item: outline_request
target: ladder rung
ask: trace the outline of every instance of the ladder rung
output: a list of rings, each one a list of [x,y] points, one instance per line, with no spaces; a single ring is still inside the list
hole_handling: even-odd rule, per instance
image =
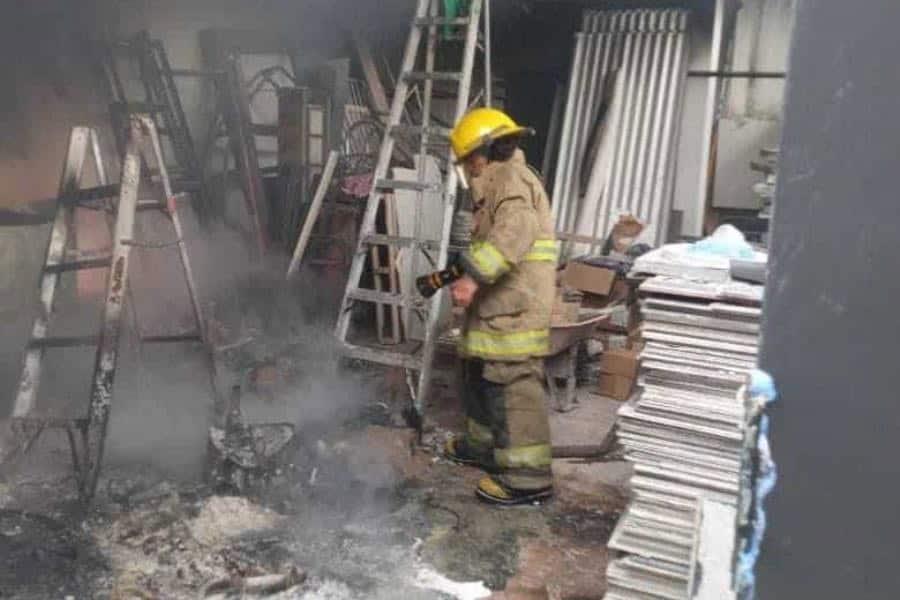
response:
[[[440,242],[433,240],[421,240],[411,237],[405,237],[380,234],[371,234],[364,237],[364,243],[370,245],[384,245],[398,247],[405,247],[424,246],[429,249],[434,250],[439,250],[440,246]]]
[[[146,336],[141,336],[141,343],[168,343],[191,342],[203,342],[201,335],[197,332],[189,332],[187,333],[166,335]]]
[[[451,129],[437,126],[430,126],[426,127],[406,125],[396,125],[391,128],[391,132],[393,136],[421,136],[427,133],[428,136],[438,138],[446,143],[449,139]]]
[[[279,125],[274,125],[253,123],[251,126],[251,131],[254,136],[267,137],[278,137],[279,133]]]
[[[424,305],[425,301],[421,298],[415,299],[399,294],[358,288],[348,292],[348,298],[355,300],[386,305],[417,308]]]
[[[23,416],[19,417],[12,417],[11,421],[22,423],[28,423],[53,428],[65,428],[72,426],[78,428],[88,423],[88,419],[84,418],[69,418],[46,416],[48,417],[34,416]]]
[[[404,79],[408,82],[414,82],[431,80],[432,81],[461,81],[462,77],[462,74],[458,72],[433,72],[411,71],[413,72],[408,72],[403,75]]]
[[[108,254],[99,255],[91,252],[73,252],[69,251],[66,255],[61,263],[46,265],[44,271],[50,273],[59,273],[77,270],[82,270],[104,268],[108,268],[111,264],[112,260],[112,256]]]
[[[183,193],[200,191],[202,186],[202,182],[195,179],[174,179],[172,182],[172,186],[174,191]]]
[[[163,105],[141,102],[117,102],[115,104],[118,109],[122,110],[128,114],[150,114],[164,112],[167,108]]]
[[[93,346],[98,344],[99,340],[99,336],[93,335],[91,336],[63,336],[40,338],[30,340],[28,344],[28,349],[47,348],[63,348],[74,347]]]
[[[422,364],[421,359],[413,355],[354,345],[346,343],[342,345],[342,354],[347,357],[385,365],[396,366],[410,369],[421,370]]]
[[[419,18],[415,19],[415,25],[423,27],[438,26],[466,26],[471,22],[469,18],[453,18],[439,17],[435,18],[429,17],[424,18]]]
[[[208,70],[180,69],[171,69],[171,74],[176,77],[187,77],[210,78],[220,77],[220,76],[224,75],[224,71]]]
[[[375,185],[375,190],[383,192],[388,192],[396,190],[421,191],[438,192],[442,190],[440,184],[411,181],[387,179],[378,179]]]
[[[164,210],[167,208],[165,204],[155,200],[139,200],[137,203],[136,208],[138,211],[159,210]]]
[[[119,195],[120,189],[120,184],[111,184],[107,185],[81,189],[72,191],[59,198],[59,201],[65,203],[72,203],[83,202],[115,197]]]

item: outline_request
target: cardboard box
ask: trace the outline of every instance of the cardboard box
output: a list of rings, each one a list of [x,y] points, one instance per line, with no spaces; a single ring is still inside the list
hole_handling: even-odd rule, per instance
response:
[[[601,372],[606,374],[617,375],[632,379],[637,377],[639,362],[639,352],[631,349],[614,349],[604,352],[601,361]]]
[[[569,287],[588,293],[603,296],[609,296],[617,279],[616,271],[604,267],[573,261],[568,263],[563,273],[563,283]]]
[[[622,401],[626,401],[630,398],[634,388],[635,383],[634,379],[620,375],[601,373],[599,380],[598,391],[600,395]]]
[[[551,314],[551,323],[554,325],[577,323],[581,305],[580,301],[567,301],[562,290],[558,288]]]

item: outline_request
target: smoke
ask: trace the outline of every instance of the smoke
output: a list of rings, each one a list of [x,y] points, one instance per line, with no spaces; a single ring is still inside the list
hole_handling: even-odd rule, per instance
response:
[[[377,395],[377,390],[342,370],[332,332],[337,303],[323,301],[324,297],[336,298],[340,291],[323,288],[320,278],[308,273],[298,283],[288,284],[284,281],[284,262],[281,258],[251,259],[243,236],[222,226],[202,230],[185,209],[186,236],[205,315],[215,345],[235,347],[216,362],[218,393],[228,394],[233,386],[241,387],[241,407],[246,423],[289,422],[306,436],[324,435],[359,413]],[[195,475],[202,466],[212,414],[212,391],[204,349],[192,344],[138,345],[129,331],[122,344],[108,444],[110,461],[151,461],[155,467],[180,476]],[[137,318],[144,335],[176,334],[191,329],[192,315],[182,271],[175,251],[134,249],[131,275]],[[162,237],[162,227],[147,228]]]

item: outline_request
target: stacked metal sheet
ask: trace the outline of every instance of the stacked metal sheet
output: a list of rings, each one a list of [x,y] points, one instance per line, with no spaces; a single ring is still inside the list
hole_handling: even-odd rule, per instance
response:
[[[671,208],[675,147],[688,57],[687,10],[628,10],[624,11],[586,11],[581,32],[576,34],[572,68],[560,132],[559,149],[553,180],[553,208],[557,231],[570,255],[595,250],[602,245],[619,212],[632,214],[654,228],[657,243],[665,240]]]
[[[631,484],[633,498],[609,545],[625,555],[608,566],[610,599],[642,598],[691,599],[700,590],[719,598],[730,598],[730,572],[742,487],[746,482],[748,424],[751,417],[743,387],[756,363],[760,326],[762,287],[741,283],[700,283],[677,278],[657,277],[642,284],[642,336],[646,345],[641,355],[640,394],[619,411],[618,436],[634,469]],[[699,585],[694,566],[703,554],[718,565],[718,569],[702,569],[705,585]],[[715,519],[719,526],[704,528],[701,523]]]

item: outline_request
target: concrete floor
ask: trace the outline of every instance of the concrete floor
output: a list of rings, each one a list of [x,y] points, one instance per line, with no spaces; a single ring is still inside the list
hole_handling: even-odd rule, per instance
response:
[[[557,497],[545,506],[501,509],[481,505],[472,494],[482,472],[443,461],[434,450],[451,428],[431,431],[431,447],[416,447],[411,430],[382,425],[371,425],[328,433],[315,445],[325,448],[319,458],[305,459],[318,475],[302,472],[297,479],[254,498],[247,506],[278,518],[279,527],[209,542],[190,536],[200,515],[219,498],[182,473],[180,479],[122,455],[105,470],[95,507],[89,514],[77,513],[64,445],[47,440],[17,472],[7,471],[0,489],[0,553],[9,559],[0,570],[3,593],[28,599],[51,595],[102,598],[195,598],[209,582],[227,575],[236,564],[266,572],[284,568],[285,559],[309,573],[305,584],[275,597],[346,600],[491,597],[495,600],[601,600],[605,591],[606,543],[624,503],[623,487],[629,472],[624,462],[553,461]],[[597,444],[613,425],[618,402],[583,392],[575,410],[550,416],[555,444]],[[490,590],[490,596],[437,591],[422,581],[423,572]],[[436,416],[443,422],[460,419],[455,394],[444,393]],[[30,570],[3,573],[3,567],[30,564]],[[24,508],[31,517],[17,517]]]

